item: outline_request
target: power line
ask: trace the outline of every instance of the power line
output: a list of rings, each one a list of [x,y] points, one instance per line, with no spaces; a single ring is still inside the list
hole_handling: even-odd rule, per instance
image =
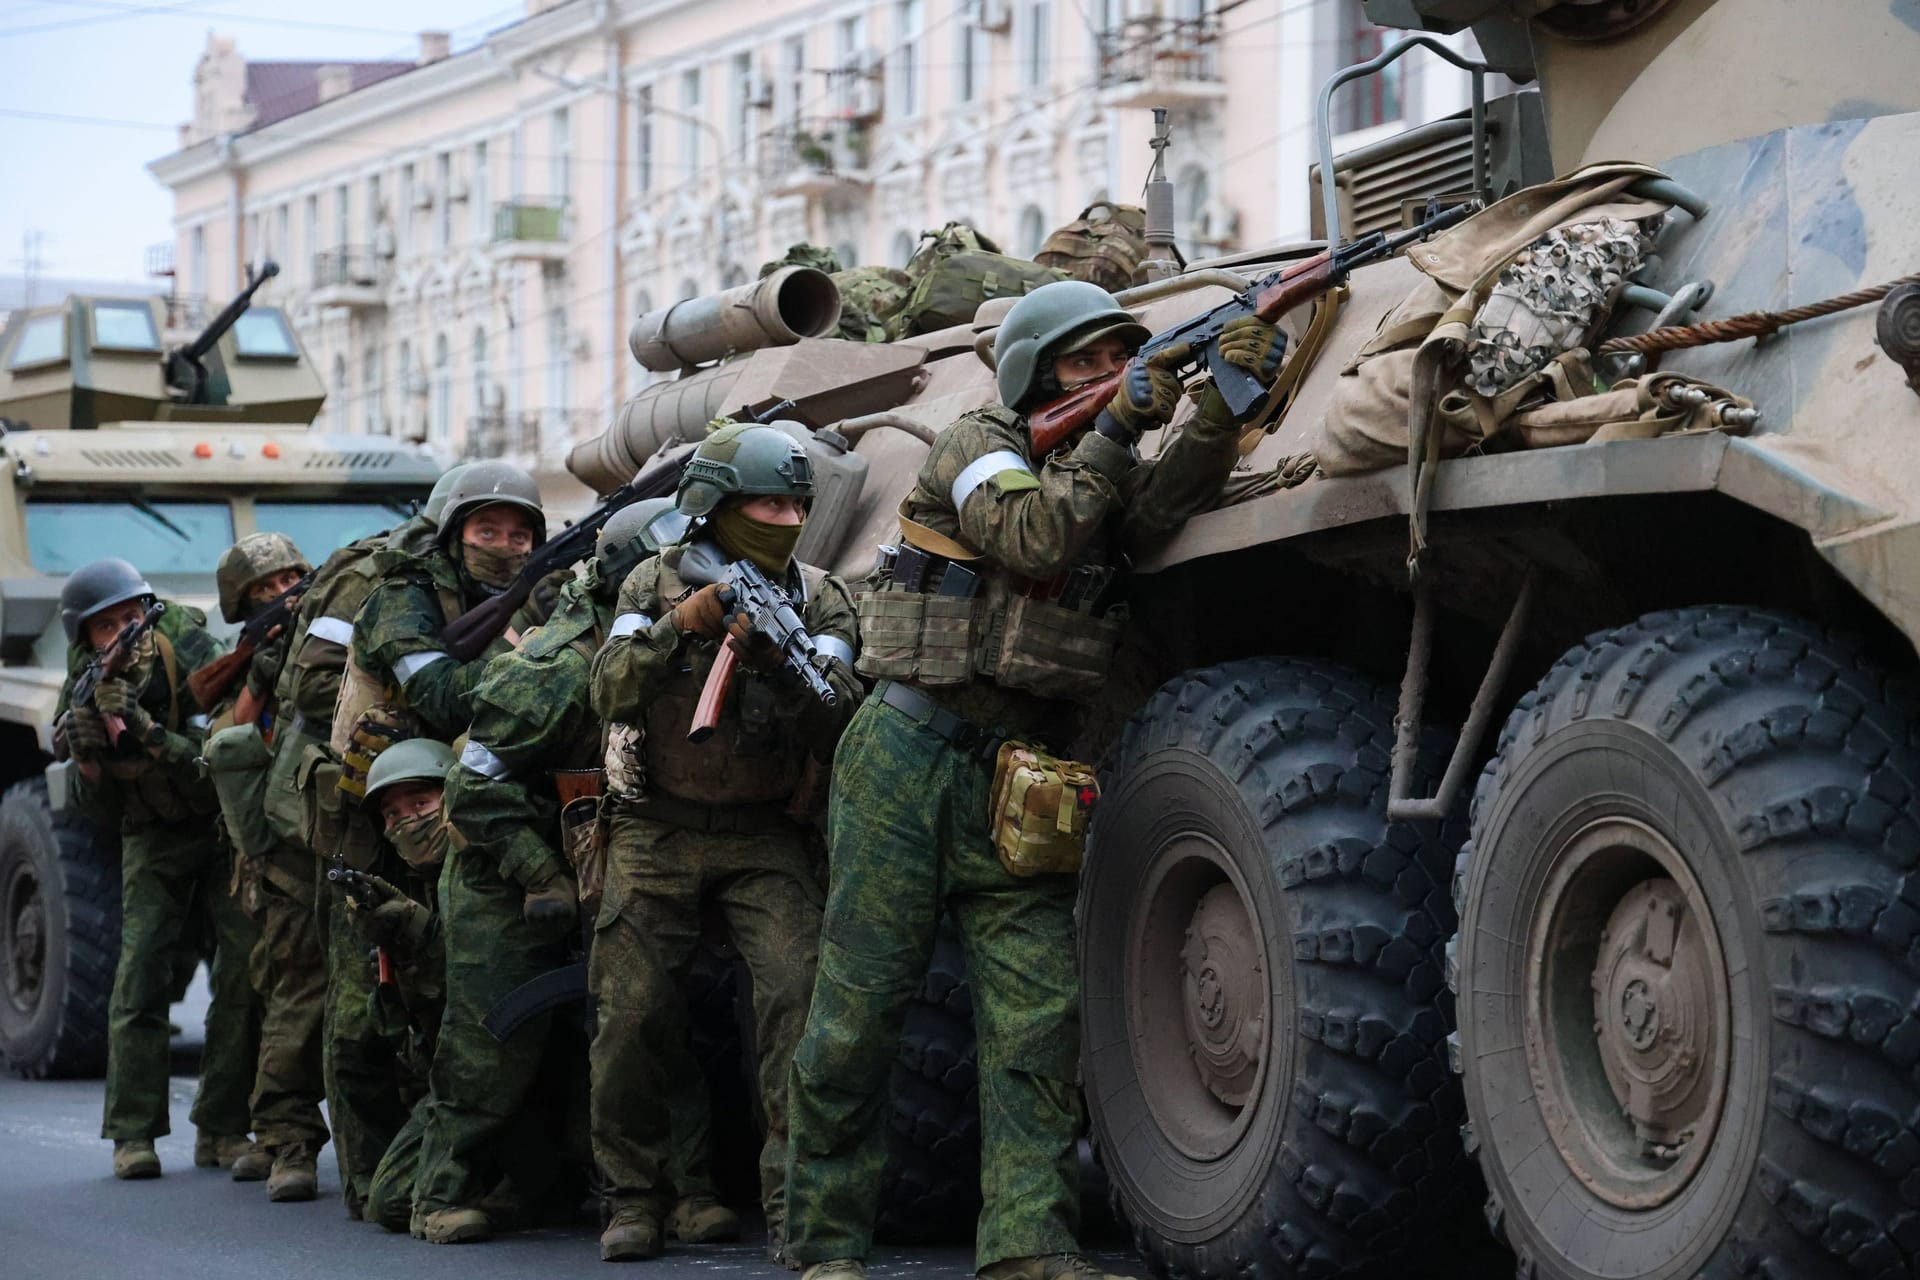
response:
[[[191,0],[183,4],[143,5],[114,3],[109,0],[40,0],[41,3],[110,10],[104,13],[25,26],[0,29],[0,38],[38,34],[86,26],[121,22],[146,17],[203,17],[208,9],[235,2],[231,0]],[[403,37],[418,34],[408,30],[261,15],[217,14],[223,23],[368,35]]]

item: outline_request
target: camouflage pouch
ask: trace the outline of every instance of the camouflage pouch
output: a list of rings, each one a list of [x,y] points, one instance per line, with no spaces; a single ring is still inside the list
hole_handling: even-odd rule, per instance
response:
[[[396,743],[420,736],[420,721],[412,712],[394,702],[384,701],[368,707],[346,735],[344,749],[338,748],[342,760],[338,788],[356,804],[364,797],[368,775],[373,761],[382,752]]]
[[[583,909],[590,915],[596,910],[605,883],[606,853],[600,814],[602,793],[606,784],[606,775],[601,769],[555,771],[552,775],[561,805],[560,820],[561,847],[573,868]]]
[[[1005,688],[1024,690],[1046,697],[1084,701],[1094,698],[1109,677],[1113,656],[1128,613],[1119,605],[1100,616],[1016,593],[1005,610],[997,655],[991,668],[995,682]]]
[[[606,794],[608,798],[623,801],[639,801],[646,796],[647,778],[644,730],[639,726],[616,722],[607,726],[607,743],[604,757]]]
[[[974,598],[935,595],[914,591],[883,589],[864,593],[856,605],[862,647],[855,666],[859,674],[872,678],[905,679],[931,686],[964,684],[975,672],[973,657],[979,634],[980,601]]]
[[[1075,220],[1051,233],[1033,258],[1037,264],[1065,271],[1072,278],[1093,283],[1114,293],[1134,285],[1141,264],[1151,256],[1151,248],[1145,237],[1145,209],[1138,205],[1119,205],[1108,201],[1098,201],[1082,210]]]
[[[202,757],[219,802],[223,822],[238,857],[248,862],[270,856],[276,844],[266,814],[268,775],[274,759],[255,724],[226,727],[205,740]]]
[[[997,757],[989,819],[992,840],[1001,863],[1010,874],[1021,877],[1076,873],[1081,865],[1091,809],[1100,792],[1092,766],[1056,758],[1034,745],[1010,740],[1002,745]]]
[[[356,870],[365,871],[372,866],[377,848],[377,833],[360,808],[358,798],[349,797],[340,786],[342,767],[325,744],[313,743],[304,748],[295,778],[302,809],[302,842],[320,859],[331,862],[337,859]]]

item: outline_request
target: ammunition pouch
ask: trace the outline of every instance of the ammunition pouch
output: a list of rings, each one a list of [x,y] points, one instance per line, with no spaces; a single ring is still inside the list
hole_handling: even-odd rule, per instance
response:
[[[219,803],[223,823],[237,859],[247,869],[236,874],[236,880],[244,885],[251,876],[263,873],[277,845],[266,816],[268,777],[274,759],[255,724],[231,725],[207,738],[202,757]]]
[[[634,725],[616,722],[608,725],[604,775],[607,799],[624,801],[637,801],[646,794],[646,767],[644,745],[644,730]]]
[[[573,869],[583,912],[590,916],[595,912],[604,886],[606,866],[606,840],[601,819],[602,797],[607,775],[600,769],[554,771],[552,775],[561,805],[560,818],[561,847]]]
[[[1059,759],[1032,744],[1009,740],[998,751],[988,817],[992,842],[1002,864],[1009,873],[1021,877],[1078,872],[1083,857],[1088,821],[1100,788],[1091,765]]]
[[[358,797],[351,796],[341,787],[342,765],[329,746],[315,742],[303,748],[295,778],[302,810],[302,842],[322,861],[339,861],[356,870],[367,871],[372,867],[378,846],[378,834],[360,807]]]

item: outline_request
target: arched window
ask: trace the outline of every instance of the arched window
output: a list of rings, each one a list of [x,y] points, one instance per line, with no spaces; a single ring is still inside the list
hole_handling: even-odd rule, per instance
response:
[[[722,289],[730,289],[746,283],[748,278],[745,269],[740,264],[736,263],[729,266],[723,274],[721,285]]]
[[[899,230],[893,238],[889,265],[900,268],[904,268],[912,256],[917,244],[917,238],[905,230]]]
[[[487,332],[484,326],[476,326],[473,332],[471,351],[473,383],[474,413],[487,414],[497,407],[490,404],[488,391],[489,383],[487,356]]]
[[[860,264],[859,253],[854,243],[850,240],[841,242],[835,246],[836,257],[844,269],[851,269]]]
[[[631,314],[636,320],[654,310],[650,291],[644,288],[636,289],[633,297],[632,310]]]
[[[678,289],[677,300],[685,300],[700,296],[700,288],[697,282],[690,277],[682,279]]]
[[[1019,213],[1019,225],[1018,256],[1030,258],[1039,251],[1044,241],[1047,230],[1045,212],[1037,205],[1029,204]]]
[[[434,370],[431,394],[432,398],[431,428],[433,441],[444,443],[450,436],[452,380],[449,343],[445,333],[436,336],[434,350]]]

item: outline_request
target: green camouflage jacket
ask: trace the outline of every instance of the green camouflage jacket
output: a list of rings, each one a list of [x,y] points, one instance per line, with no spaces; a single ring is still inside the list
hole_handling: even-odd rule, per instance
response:
[[[430,736],[449,742],[465,730],[471,717],[471,694],[488,659],[511,647],[503,634],[478,658],[462,665],[445,653],[442,632],[451,614],[480,602],[469,598],[453,560],[437,545],[423,556],[387,547],[375,553],[374,562],[381,579],[371,591],[353,623],[352,653],[355,663],[372,678],[398,686]]]
[[[551,619],[526,635],[522,646],[487,662],[471,693],[472,718],[459,767],[450,774],[444,801],[451,821],[468,846],[458,855],[491,857],[506,877],[524,884],[538,869],[559,858],[559,806],[549,771],[599,768],[602,736],[589,699],[591,661],[613,617],[613,587],[600,579],[597,562],[589,562],[585,573],[561,590]]]

